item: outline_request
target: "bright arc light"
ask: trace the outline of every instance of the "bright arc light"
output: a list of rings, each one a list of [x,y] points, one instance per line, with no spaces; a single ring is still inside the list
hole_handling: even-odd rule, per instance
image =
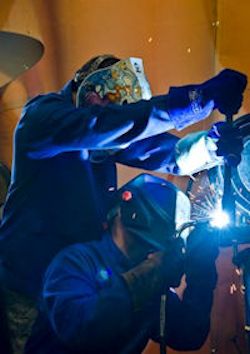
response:
[[[210,215],[211,221],[210,219],[210,224],[212,227],[223,228],[227,226],[229,224],[230,220],[229,215],[224,211],[220,208],[211,212]]]

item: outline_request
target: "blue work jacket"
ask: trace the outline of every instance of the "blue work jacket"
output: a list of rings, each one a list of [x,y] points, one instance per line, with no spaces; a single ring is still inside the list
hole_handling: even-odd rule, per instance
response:
[[[138,354],[142,352],[149,340],[159,341],[159,331],[160,293],[157,293],[138,310],[134,311],[130,292],[121,274],[135,267],[115,245],[110,235],[106,234],[102,240],[69,246],[58,254],[51,263],[46,273],[40,306],[40,313],[26,346],[25,354],[98,354]],[[213,287],[209,286],[211,276],[215,271],[215,264],[211,265],[209,271],[206,275],[207,283],[202,287],[196,286],[192,288],[187,285],[182,302],[173,290],[167,292],[166,321],[165,341],[171,347],[177,350],[195,350],[201,347],[208,335],[213,293]]]
[[[42,275],[52,257],[62,248],[72,243],[98,239],[103,230],[102,226],[114,192],[117,186],[116,163],[149,170],[178,174],[179,170],[175,156],[175,146],[179,139],[166,131],[174,127],[180,129],[208,116],[214,106],[210,103],[199,110],[188,98],[189,87],[171,90],[169,95],[157,96],[148,101],[142,101],[124,106],[110,104],[105,107],[96,105],[87,107],[76,108],[72,100],[71,81],[60,92],[41,95],[30,100],[24,107],[21,118],[15,130],[13,163],[11,183],[4,209],[3,218],[0,229],[0,255],[2,275],[6,286],[36,297],[40,289]],[[90,158],[93,151],[106,153],[98,163]]]

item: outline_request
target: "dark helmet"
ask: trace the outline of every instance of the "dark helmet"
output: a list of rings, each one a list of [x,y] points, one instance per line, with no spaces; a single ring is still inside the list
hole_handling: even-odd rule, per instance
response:
[[[184,193],[171,183],[161,178],[148,174],[141,174],[127,183],[118,190],[115,197],[114,207],[111,210],[108,215],[109,220],[116,216],[120,209],[121,219],[123,224],[128,231],[148,242],[158,249],[164,249],[170,239],[174,237],[176,228],[186,222],[190,219],[190,202],[188,198]]]
[[[120,59],[111,54],[104,54],[102,55],[96,56],[87,61],[81,68],[76,71],[73,81],[73,90],[76,91],[79,87],[84,79],[92,73],[98,70],[109,66],[114,64],[119,61],[120,61]]]

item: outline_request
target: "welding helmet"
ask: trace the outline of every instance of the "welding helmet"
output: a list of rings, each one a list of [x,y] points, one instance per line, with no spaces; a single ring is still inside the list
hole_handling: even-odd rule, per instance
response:
[[[184,193],[171,183],[161,178],[148,174],[141,174],[127,183],[118,190],[115,196],[114,205],[107,216],[109,220],[113,218],[120,212],[121,220],[127,231],[145,241],[158,250],[164,250],[170,240],[175,237],[175,230],[181,225],[190,220],[190,202],[188,198]]]
[[[105,55],[97,57],[93,62],[92,65],[88,71],[80,72],[76,75],[74,81],[79,81],[80,83],[76,95],[76,107],[83,107],[86,103],[86,97],[89,92],[95,92],[102,99],[107,99],[108,102],[121,105],[125,103],[133,103],[143,99],[150,99],[152,95],[151,92],[150,87],[144,72],[143,63],[142,59],[132,57],[122,60],[120,60],[108,66],[102,67],[101,63],[109,58],[111,59],[112,56]]]

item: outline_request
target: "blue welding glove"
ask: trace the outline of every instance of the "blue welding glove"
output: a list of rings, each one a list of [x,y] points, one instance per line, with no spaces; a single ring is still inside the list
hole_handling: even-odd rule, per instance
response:
[[[214,108],[217,108],[222,114],[229,115],[233,115],[237,113],[241,106],[243,99],[243,93],[246,87],[247,83],[247,76],[237,71],[229,69],[225,69],[216,76],[200,85],[200,88],[203,94],[205,101],[213,100],[215,105]]]
[[[240,129],[226,122],[216,122],[209,131],[207,136],[211,138],[216,143],[217,147],[216,152],[217,156],[223,156],[226,161],[230,166],[235,167],[240,163],[241,159],[241,155],[243,148],[243,138]]]
[[[184,87],[171,87],[168,96],[168,113],[173,124],[177,130],[181,130],[189,126],[206,118],[211,113],[213,109],[217,109],[222,113],[228,115],[236,114],[241,106],[243,98],[243,93],[247,84],[247,77],[239,72],[229,69],[225,69],[215,77],[201,84],[182,86]]]
[[[218,245],[218,231],[210,228],[204,224],[202,224],[197,226],[190,234],[187,240],[186,255],[186,269],[185,269],[187,285],[196,289],[198,288],[202,291],[208,290],[212,290],[216,287],[217,279],[217,274],[215,262],[218,256],[219,252]]]

